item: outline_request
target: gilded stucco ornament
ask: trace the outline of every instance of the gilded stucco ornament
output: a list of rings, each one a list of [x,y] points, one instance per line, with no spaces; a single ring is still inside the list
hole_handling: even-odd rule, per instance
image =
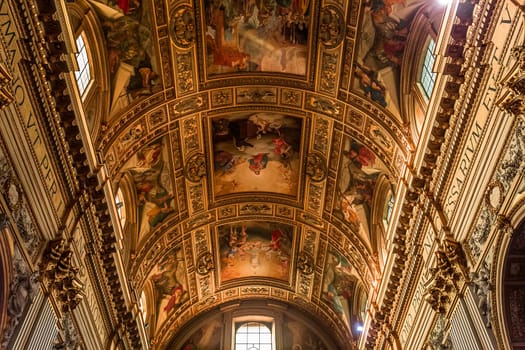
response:
[[[326,175],[326,160],[320,155],[316,153],[312,153],[308,155],[306,170],[306,174],[310,177],[313,182],[319,182],[325,179]]]
[[[344,36],[345,31],[344,26],[343,16],[338,8],[334,6],[328,6],[323,8],[320,15],[319,33],[319,37],[324,46],[328,48],[333,48],[340,44]]]
[[[213,258],[212,254],[209,252],[204,252],[197,258],[196,267],[196,272],[200,275],[206,275],[210,273],[211,271],[215,269]]]
[[[304,274],[308,275],[313,273],[315,267],[314,260],[311,255],[303,251],[299,253],[297,260],[297,268]]]
[[[191,52],[187,53],[180,53],[176,54],[176,66],[177,76],[178,88],[181,93],[192,91],[194,88],[193,69],[192,60],[192,56]]]
[[[437,313],[443,314],[447,312],[447,309],[455,293],[461,289],[461,283],[468,279],[468,270],[466,258],[464,252],[460,243],[451,238],[446,237],[435,252],[436,258],[436,266],[430,269],[432,277],[427,281],[424,296],[425,299]]]
[[[192,8],[186,5],[176,8],[171,17],[170,35],[173,42],[178,48],[185,49],[190,47],[194,44],[195,40],[195,16]]]
[[[84,297],[84,287],[78,276],[79,268],[73,266],[72,261],[73,253],[70,246],[70,242],[67,242],[61,238],[48,242],[39,265],[40,273],[44,284],[56,298],[62,311],[67,312],[74,310]]]
[[[199,182],[202,178],[206,176],[206,164],[204,154],[198,153],[191,156],[188,160],[185,167],[185,175],[188,180],[192,182]]]

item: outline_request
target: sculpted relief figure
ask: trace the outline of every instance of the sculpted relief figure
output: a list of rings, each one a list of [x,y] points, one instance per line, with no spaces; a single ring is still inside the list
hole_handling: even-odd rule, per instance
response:
[[[6,348],[16,328],[20,322],[27,305],[29,305],[38,288],[39,278],[38,273],[32,273],[23,259],[20,255],[18,249],[15,249],[15,257],[13,265],[14,271],[10,289],[10,293],[7,308],[9,323],[7,328],[4,332],[1,347]]]

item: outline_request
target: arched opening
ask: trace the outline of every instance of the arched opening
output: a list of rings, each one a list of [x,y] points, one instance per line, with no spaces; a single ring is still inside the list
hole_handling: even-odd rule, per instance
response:
[[[508,248],[505,259],[503,270],[503,312],[510,344],[512,348],[521,348],[525,343],[525,219],[513,233]]]

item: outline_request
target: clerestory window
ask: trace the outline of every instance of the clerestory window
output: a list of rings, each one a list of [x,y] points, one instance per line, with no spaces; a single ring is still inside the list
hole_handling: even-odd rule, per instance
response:
[[[236,331],[235,332],[235,350],[274,350],[274,339],[272,333],[272,324],[267,322],[244,322],[235,324]]]
[[[78,71],[75,71],[75,75],[80,94],[82,96],[84,95],[88,87],[91,80],[91,73],[89,63],[89,59],[87,50],[83,35],[83,32],[77,37],[76,41],[78,52],[76,55],[76,57],[79,69]]]
[[[432,39],[430,39],[426,50],[423,65],[422,67],[420,81],[421,87],[426,97],[429,99],[432,93],[434,86],[436,78],[436,73],[432,71],[435,59],[434,53],[435,45],[435,41]]]

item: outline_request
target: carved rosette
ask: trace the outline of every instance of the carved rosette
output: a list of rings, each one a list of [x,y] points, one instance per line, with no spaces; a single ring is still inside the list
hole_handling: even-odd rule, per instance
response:
[[[323,156],[316,153],[310,153],[308,156],[306,168],[306,174],[310,177],[313,182],[319,182],[325,179],[326,175],[326,161]]]
[[[39,265],[42,281],[51,293],[56,298],[55,300],[59,305],[63,312],[73,311],[84,297],[83,289],[84,287],[78,276],[79,268],[72,266],[72,257],[73,253],[70,247],[69,243],[60,238],[48,242],[41,261]]]
[[[323,8],[320,15],[319,33],[319,37],[324,46],[328,48],[333,48],[340,44],[344,36],[345,29],[343,18],[343,16],[338,8],[334,6],[328,6]]]
[[[447,236],[435,252],[436,258],[436,266],[430,269],[432,276],[430,280],[426,282],[425,295],[425,299],[435,311],[441,314],[446,313],[448,307],[455,293],[461,289],[461,283],[468,279],[468,270],[466,258],[464,252],[460,243]]]
[[[309,254],[303,251],[299,253],[297,260],[297,268],[304,274],[309,275],[313,273],[315,268],[314,261],[313,257]]]
[[[196,272],[200,275],[208,275],[211,271],[215,269],[215,267],[213,257],[211,253],[209,252],[204,252],[198,256],[196,264]]]
[[[186,5],[182,5],[174,10],[171,16],[170,21],[171,22],[170,29],[170,36],[173,42],[177,47],[182,49],[186,49],[190,47],[194,44],[196,35],[195,34],[195,16],[192,8]]]
[[[185,167],[185,177],[190,181],[195,183],[200,181],[204,177],[206,176],[206,164],[204,154],[198,153],[191,156],[188,160]]]

